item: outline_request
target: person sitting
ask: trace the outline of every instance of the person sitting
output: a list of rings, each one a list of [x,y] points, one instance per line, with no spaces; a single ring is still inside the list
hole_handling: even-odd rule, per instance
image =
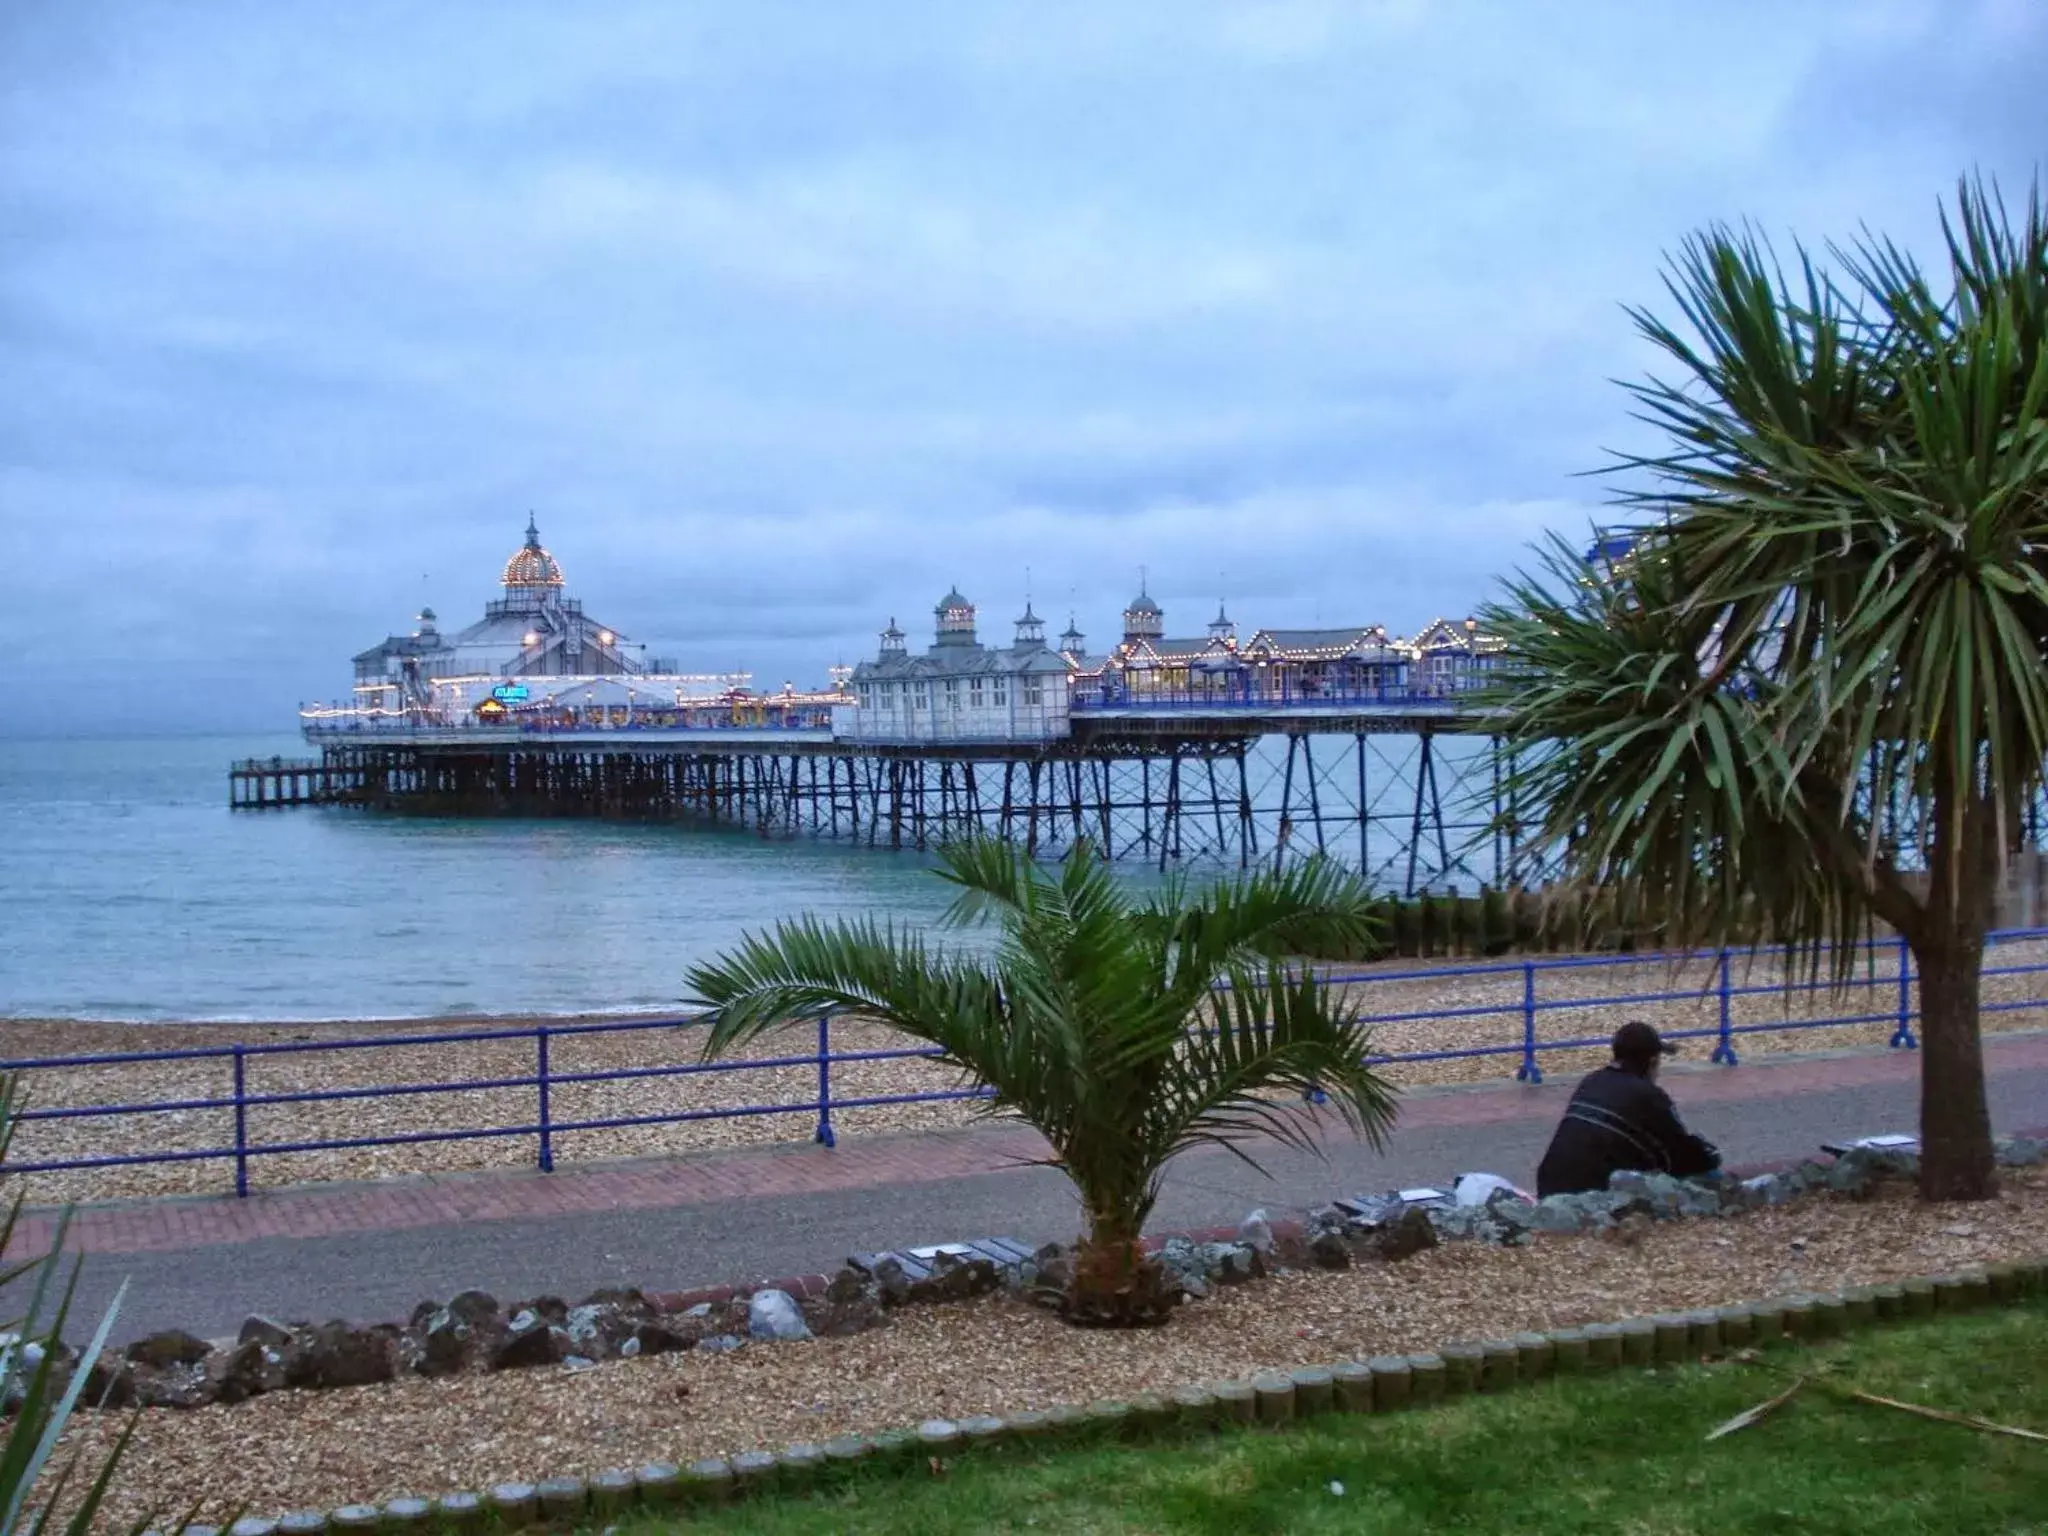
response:
[[[1678,1177],[1694,1177],[1718,1171],[1721,1159],[1715,1146],[1684,1128],[1667,1093],[1655,1082],[1662,1057],[1676,1052],[1649,1023],[1631,1020],[1614,1033],[1611,1064],[1588,1074],[1577,1087],[1538,1170],[1538,1196],[1605,1190],[1611,1174],[1620,1170],[1659,1172]]]

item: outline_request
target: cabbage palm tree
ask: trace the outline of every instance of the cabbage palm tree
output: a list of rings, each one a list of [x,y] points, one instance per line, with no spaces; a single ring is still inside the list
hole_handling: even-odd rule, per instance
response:
[[[1251,1161],[1243,1143],[1263,1135],[1292,1148],[1314,1147],[1318,1121],[1304,1101],[1324,1095],[1343,1124],[1378,1145],[1394,1116],[1393,1090],[1365,1064],[1369,1041],[1352,1004],[1307,968],[1289,969],[1288,955],[1342,952],[1370,935],[1370,892],[1350,873],[1320,862],[1238,879],[1198,895],[1176,880],[1148,899],[1134,899],[1084,843],[1049,870],[1004,843],[974,840],[944,851],[939,875],[958,889],[949,920],[1000,928],[986,953],[940,947],[870,919],[828,926],[811,917],[787,922],[688,974],[695,1000],[711,1010],[706,1060],[775,1026],[829,1009],[847,1009],[928,1042],[988,1096],[989,1111],[1012,1114],[1038,1129],[1079,1194],[1085,1224],[1063,1310],[1074,1322],[1121,1327],[1163,1321],[1173,1297],[1139,1242],[1170,1159],[1194,1146],[1221,1146]]]
[[[1657,452],[1622,456],[1636,545],[1623,561],[1598,568],[1557,542],[1486,616],[1506,641],[1510,665],[1493,700],[1515,753],[1514,798],[1542,807],[1539,838],[1562,851],[1566,877],[1618,889],[1693,943],[1785,940],[1845,981],[1859,940],[1881,922],[1905,939],[1920,973],[1922,1194],[1929,1199],[1987,1199],[1997,1187],[1978,1031],[1982,954],[2004,868],[2042,791],[2048,736],[2048,228],[2037,189],[2017,229],[1996,193],[1966,182],[1944,219],[1946,271],[1938,285],[1897,245],[1872,237],[1832,255],[1841,275],[1830,276],[1802,249],[1789,275],[1754,235],[1717,228],[1690,239],[1665,278],[1678,323],[1634,311],[1636,327],[1675,367],[1675,378],[1630,386],[1638,417],[1664,436]]]

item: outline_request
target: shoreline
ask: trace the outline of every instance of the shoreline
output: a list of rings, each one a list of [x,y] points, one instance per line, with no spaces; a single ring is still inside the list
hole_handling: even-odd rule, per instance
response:
[[[568,1011],[530,1010],[492,1013],[470,1012],[431,1014],[374,1014],[344,1013],[300,1018],[245,1016],[139,1018],[102,1015],[0,1014],[0,1041],[10,1029],[192,1030],[196,1031],[257,1030],[261,1031],[362,1029],[380,1033],[404,1030],[439,1033],[521,1026],[620,1023],[673,1019],[682,1024],[696,1021],[680,1004],[671,1009],[596,1008]]]

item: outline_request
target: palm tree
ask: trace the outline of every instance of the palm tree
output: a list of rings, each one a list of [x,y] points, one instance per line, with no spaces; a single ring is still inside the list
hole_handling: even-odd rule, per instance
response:
[[[1394,1118],[1393,1089],[1365,1065],[1370,1040],[1352,1004],[1308,968],[1289,969],[1286,956],[1338,952],[1364,942],[1374,925],[1362,881],[1320,861],[1222,884],[1197,897],[1178,879],[1145,901],[1134,900],[1084,842],[1050,871],[1006,844],[980,839],[946,849],[938,874],[958,889],[949,922],[997,924],[1000,936],[986,953],[943,948],[869,919],[827,927],[809,916],[745,940],[733,954],[689,972],[695,1000],[712,1010],[706,1060],[775,1026],[829,1009],[847,1009],[930,1043],[989,1096],[987,1109],[1017,1116],[1038,1130],[1079,1193],[1085,1226],[1063,1307],[1074,1322],[1122,1327],[1162,1321],[1174,1298],[1139,1242],[1170,1159],[1194,1146],[1222,1146],[1251,1162],[1242,1143],[1263,1134],[1289,1147],[1314,1147],[1317,1121],[1305,1101],[1325,1095],[1341,1121],[1377,1146]]]
[[[1832,253],[1842,275],[1827,275],[1802,248],[1790,277],[1755,235],[1715,227],[1687,241],[1665,280],[1685,330],[1635,310],[1636,328],[1677,367],[1677,379],[1629,386],[1639,417],[1668,439],[1658,452],[1620,456],[1638,521],[1631,555],[1599,569],[1558,541],[1486,616],[1506,641],[1510,664],[1492,700],[1515,752],[1513,798],[1542,807],[1539,839],[1561,849],[1566,877],[1616,889],[1698,944],[1788,941],[1811,968],[1847,981],[1859,941],[1880,922],[1904,938],[1919,969],[1922,1024],[1921,1191],[1927,1199],[1986,1199],[1997,1189],[1978,1031],[1982,953],[2004,867],[2042,790],[2048,734],[2048,234],[2038,188],[2017,231],[1994,190],[1966,182],[1943,219],[1948,272],[1940,290],[1896,244],[1873,237]]]
[[[46,1252],[0,1264],[0,1305],[11,1306],[4,1330],[0,1330],[0,1393],[13,1413],[0,1439],[0,1536],[84,1536],[91,1530],[136,1426],[132,1419],[86,1483],[73,1487],[81,1466],[75,1456],[52,1469],[53,1456],[114,1323],[124,1284],[83,1353],[66,1364],[62,1336],[69,1318],[78,1276],[76,1261],[64,1275],[62,1253],[69,1212],[65,1212]],[[12,1144],[21,1106],[16,1078],[0,1073],[0,1171]],[[19,1192],[0,1214],[0,1254],[11,1245],[25,1200]],[[55,1511],[73,1494],[70,1512],[59,1520]],[[152,1522],[145,1517],[128,1529],[135,1536]],[[22,1287],[29,1292],[21,1311],[14,1313]]]

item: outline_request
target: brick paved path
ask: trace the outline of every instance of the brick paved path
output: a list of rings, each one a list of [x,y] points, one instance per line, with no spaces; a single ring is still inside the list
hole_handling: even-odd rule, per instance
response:
[[[552,1173],[497,1171],[260,1191],[245,1198],[210,1196],[109,1203],[79,1208],[66,1244],[79,1252],[122,1254],[177,1251],[235,1244],[403,1231],[499,1221],[527,1222],[599,1212],[660,1211],[927,1184],[1011,1172],[1044,1154],[1044,1142],[1026,1128],[996,1124],[965,1131],[850,1139],[835,1149],[797,1145],[685,1157],[572,1167]],[[1665,1079],[1687,1116],[1697,1122],[1714,1105],[1759,1105],[1847,1089],[1910,1086],[1918,1077],[1917,1053],[1877,1051],[1760,1060],[1732,1069],[1688,1065]],[[1429,1132],[1511,1125],[1546,1126],[1554,1120],[1570,1083],[1554,1080],[1540,1088],[1506,1084],[1411,1094],[1404,1098],[1397,1139],[1407,1141]],[[1987,1064],[1995,1078],[2048,1070],[2048,1033],[1995,1036],[1986,1043]],[[29,1252],[48,1245],[55,1216],[38,1212],[23,1219],[12,1251]],[[2048,1103],[2041,1103],[2024,1125],[2048,1123]],[[1864,1130],[1913,1128],[1910,1122]]]

